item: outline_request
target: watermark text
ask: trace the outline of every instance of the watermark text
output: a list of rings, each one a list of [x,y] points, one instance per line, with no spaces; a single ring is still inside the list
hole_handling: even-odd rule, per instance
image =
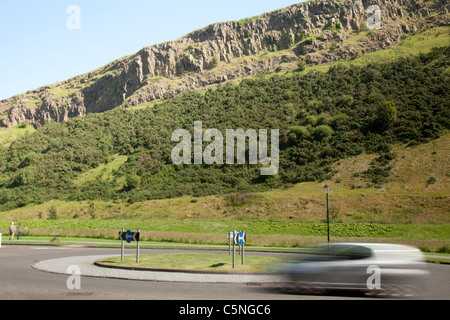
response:
[[[242,129],[227,129],[225,139],[226,164],[238,164],[242,165],[246,163],[246,142],[248,139],[248,164],[255,165],[259,163],[263,165],[261,169],[261,175],[274,175],[278,173],[279,167],[279,129],[271,129],[270,157],[268,154],[268,129],[263,129],[259,130],[249,129],[245,131]],[[195,121],[193,143],[191,135],[189,131],[185,129],[178,129],[174,131],[171,138],[172,142],[180,142],[172,150],[171,156],[173,163],[178,165],[183,164],[224,164],[224,137],[221,131],[217,129],[208,129],[203,132],[203,126],[202,121]],[[212,142],[206,146],[203,150],[203,142]],[[192,159],[192,148],[193,150],[193,162]]]

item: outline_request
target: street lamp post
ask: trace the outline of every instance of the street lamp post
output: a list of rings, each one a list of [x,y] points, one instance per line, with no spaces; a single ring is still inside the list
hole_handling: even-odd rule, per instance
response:
[[[326,184],[325,183],[324,190],[326,194],[327,208],[327,233],[328,249],[330,248],[330,236],[329,219],[329,209],[328,202],[329,186]]]

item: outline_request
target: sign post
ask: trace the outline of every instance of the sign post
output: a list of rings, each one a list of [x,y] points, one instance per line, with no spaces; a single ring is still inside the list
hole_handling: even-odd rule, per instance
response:
[[[122,244],[121,247],[121,261],[125,260],[124,259],[124,241],[127,241],[127,243],[131,243],[132,241],[136,241],[137,243],[136,259],[136,263],[139,263],[139,247],[140,233],[140,229],[137,230],[137,232],[130,232],[132,231],[128,230],[125,232],[123,228],[122,230],[119,234],[119,240],[120,238]]]
[[[124,259],[124,240],[122,238],[122,234],[124,233],[124,229],[122,227],[122,233],[120,234],[121,244],[121,259],[122,263]]]
[[[235,267],[235,252],[236,238],[237,232],[235,231],[233,231],[233,259],[232,266],[234,270]]]
[[[230,230],[227,235],[227,237],[229,241],[229,256],[231,253],[231,245],[232,237],[232,233]]]
[[[244,243],[246,242],[243,242],[242,245],[242,253],[241,260],[241,264],[244,265]]]
[[[140,229],[138,229],[137,232],[137,239],[135,235],[135,238],[137,242],[137,245],[136,260],[137,265],[139,262],[139,241]]]
[[[243,266],[244,264],[244,248],[246,237],[246,235],[243,229],[240,233],[239,231],[239,242],[242,246],[242,251],[241,262]]]
[[[244,231],[240,231],[238,235],[238,240],[239,246],[242,246],[241,263],[243,266],[244,264],[244,245],[246,241],[246,233]]]
[[[242,246],[242,254],[241,252],[238,253],[241,254],[241,264],[244,265],[244,261],[245,249],[244,250],[246,239],[246,233],[243,231],[238,232],[236,231],[229,231],[228,233],[229,247],[229,253],[230,255],[231,247],[231,240],[233,243],[233,250],[232,263],[232,267],[235,268],[235,259],[236,251],[235,249],[236,245],[239,245],[239,251],[240,251]]]

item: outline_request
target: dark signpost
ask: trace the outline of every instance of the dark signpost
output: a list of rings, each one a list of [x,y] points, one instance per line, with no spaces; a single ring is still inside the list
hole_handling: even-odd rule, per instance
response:
[[[122,230],[119,234],[119,240],[121,240],[121,261],[123,261],[124,257],[124,241],[128,242],[126,243],[131,243],[132,241],[136,241],[137,243],[136,259],[136,263],[139,263],[139,245],[140,235],[140,231],[138,228],[137,232],[133,232],[129,230],[125,231],[123,228]]]

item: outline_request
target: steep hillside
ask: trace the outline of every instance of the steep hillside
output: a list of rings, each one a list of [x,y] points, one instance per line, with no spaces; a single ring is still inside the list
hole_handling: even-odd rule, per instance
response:
[[[450,91],[448,78],[450,47],[432,48],[428,53],[398,58],[390,62],[373,62],[362,66],[337,64],[325,72],[295,72],[256,77],[199,92],[189,92],[146,108],[132,109],[118,109],[74,119],[61,123],[53,122],[0,148],[0,211],[59,199],[67,201],[101,200],[131,203],[189,195],[196,197],[232,193],[245,194],[279,188],[288,188],[300,182],[339,179],[346,181],[332,164],[352,157],[369,155],[367,166],[357,171],[359,182],[353,182],[354,188],[383,188],[397,173],[411,170],[393,166],[401,155],[395,150],[398,145],[416,146],[435,140],[450,129]],[[170,137],[176,129],[187,129],[192,135],[195,121],[203,121],[203,129],[215,128],[222,132],[228,129],[279,129],[280,165],[277,175],[262,176],[260,172],[262,164],[174,164],[170,154],[176,144]],[[432,189],[438,177],[430,174],[426,181]]]
[[[297,60],[302,59],[310,66],[363,55],[398,45],[403,35],[419,30],[448,25],[448,14],[449,4],[444,0],[421,1],[411,0],[339,0],[325,1],[313,0],[243,20],[214,24],[193,32],[181,38],[145,48],[135,54],[115,61],[89,73],[55,84],[36,89],[0,102],[0,126],[9,127],[25,122],[33,123],[37,127],[51,120],[61,121],[91,113],[96,113],[120,107],[131,107],[174,96],[181,93],[271,70],[292,70],[297,68]],[[368,9],[375,4],[380,10],[380,24],[366,36],[355,39],[360,32],[366,32],[374,23],[373,18],[376,13]]]
[[[96,200],[92,201],[59,201],[55,200],[7,211],[0,214],[0,221],[4,221],[3,226],[5,231],[10,221],[31,221],[48,219],[50,207],[55,207],[60,219],[66,220],[115,219],[119,220],[133,218],[140,221],[149,219],[194,220],[205,220],[210,221],[238,219],[242,221],[323,221],[326,210],[326,204],[323,186],[326,182],[330,187],[330,208],[332,222],[379,222],[450,223],[450,198],[447,191],[450,187],[450,174],[448,166],[450,159],[450,133],[439,138],[419,146],[397,145],[394,149],[397,156],[392,165],[392,174],[389,182],[378,188],[369,188],[360,175],[369,168],[374,155],[363,154],[338,161],[332,167],[339,172],[331,179],[321,182],[304,182],[265,192],[243,193],[197,197],[186,196],[170,199],[145,201],[125,205],[121,202]],[[55,228],[50,221],[49,228]]]

